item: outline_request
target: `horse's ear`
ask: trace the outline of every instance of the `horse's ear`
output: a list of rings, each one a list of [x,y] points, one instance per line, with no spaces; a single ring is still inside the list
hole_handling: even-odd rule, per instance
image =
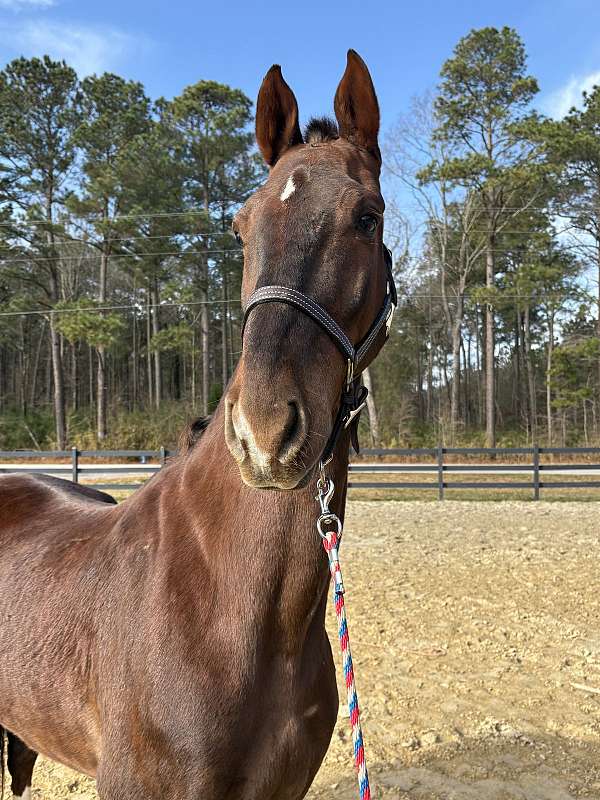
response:
[[[267,164],[272,167],[286,150],[293,146],[303,142],[298,117],[298,108],[296,99],[292,91],[282,76],[280,65],[273,65],[267,73],[262,83],[258,96],[256,112],[256,137],[258,145]]]
[[[380,120],[379,107],[377,98],[369,71],[363,60],[353,49],[348,50],[346,69],[337,89],[334,102],[334,108],[340,131],[341,136],[354,144],[366,148],[381,162],[381,156],[378,144],[378,136]]]

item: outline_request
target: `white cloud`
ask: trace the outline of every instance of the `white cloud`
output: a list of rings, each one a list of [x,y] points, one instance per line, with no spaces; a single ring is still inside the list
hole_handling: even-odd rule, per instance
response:
[[[36,19],[28,19],[16,26],[5,26],[0,34],[0,38],[4,47],[27,57],[47,55],[58,60],[64,60],[77,71],[80,77],[109,70],[117,70],[123,61],[146,44],[139,36],[135,38],[118,30],[110,28],[93,28],[71,23],[62,23]]]
[[[0,8],[12,10],[12,11],[29,10],[35,8],[49,8],[55,5],[55,0],[0,0]]]
[[[584,76],[572,77],[568,82],[558,89],[547,95],[542,102],[542,109],[550,116],[557,119],[564,117],[567,112],[573,107],[581,107],[582,103],[582,91],[590,91],[596,85],[600,85],[600,71],[596,71]]]

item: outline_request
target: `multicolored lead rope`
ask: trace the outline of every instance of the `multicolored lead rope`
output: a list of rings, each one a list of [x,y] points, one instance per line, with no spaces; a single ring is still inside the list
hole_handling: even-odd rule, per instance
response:
[[[342,653],[343,666],[354,749],[354,759],[358,777],[360,800],[371,800],[370,786],[365,758],[363,738],[350,643],[344,599],[344,588],[338,552],[339,541],[341,534],[341,523],[338,517],[328,510],[328,501],[333,493],[333,484],[329,478],[319,486],[319,494],[317,498],[321,503],[322,513],[317,526],[328,558],[333,584],[335,609],[337,619],[339,639]],[[323,524],[336,524],[337,531],[323,531]]]

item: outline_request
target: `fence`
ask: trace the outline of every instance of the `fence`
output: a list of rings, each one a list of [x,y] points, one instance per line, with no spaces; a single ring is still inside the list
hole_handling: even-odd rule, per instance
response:
[[[402,448],[384,449],[364,449],[361,454],[380,457],[401,456],[405,458],[426,457],[436,459],[434,464],[350,464],[350,473],[435,473],[436,482],[371,482],[349,483],[350,488],[420,489],[437,490],[439,500],[444,500],[446,490],[463,489],[528,489],[533,491],[533,499],[540,500],[540,489],[577,488],[600,488],[600,480],[555,481],[546,482],[541,479],[543,473],[572,473],[583,472],[585,476],[600,471],[600,463],[541,463],[541,456],[588,455],[600,456],[600,448],[592,447],[572,448],[560,447],[478,448],[459,448],[438,446],[434,448],[406,449]],[[532,472],[531,481],[488,481],[484,483],[472,481],[456,481],[448,482],[444,479],[448,473],[474,473],[478,474],[519,473]],[[490,464],[482,465],[447,463],[446,455],[456,455],[497,457],[531,456],[530,464]]]
[[[435,479],[431,481],[409,481],[395,482],[376,480],[349,482],[349,488],[399,490],[436,490],[439,499],[443,500],[447,491],[458,489],[527,489],[532,491],[534,500],[539,500],[541,490],[564,488],[600,488],[600,480],[578,480],[599,473],[600,463],[542,463],[543,456],[598,456],[600,461],[600,448],[591,447],[575,448],[556,447],[492,448],[456,448],[440,446],[436,448],[422,448],[364,449],[361,455],[385,459],[393,457],[410,458],[428,458],[434,461],[429,464],[401,463],[352,463],[349,468],[350,475],[431,474]],[[149,474],[157,472],[175,452],[162,447],[158,450],[79,450],[75,448],[64,451],[0,451],[0,472],[42,473],[70,477],[76,484],[81,477],[116,475]],[[529,481],[447,481],[446,476],[453,473],[498,474],[532,473]],[[448,462],[447,456],[477,456],[509,458],[530,456],[530,463],[496,463],[481,465]],[[130,490],[138,488],[141,484],[108,482],[94,484],[94,488],[112,490]],[[100,459],[136,459],[142,463],[94,464],[81,464],[82,459]],[[24,464],[2,463],[7,460],[69,459],[68,463],[40,464]],[[553,472],[560,474],[570,473],[577,477],[576,481],[543,481],[542,476]],[[150,459],[157,463],[146,463]]]

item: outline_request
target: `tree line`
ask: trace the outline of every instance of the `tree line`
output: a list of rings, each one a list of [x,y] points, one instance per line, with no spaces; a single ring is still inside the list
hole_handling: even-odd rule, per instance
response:
[[[102,444],[117,409],[160,409],[166,400],[190,398],[192,408],[206,415],[230,376],[236,357],[241,260],[239,247],[230,233],[231,215],[263,178],[262,167],[255,154],[250,130],[251,102],[241,91],[209,80],[189,86],[175,99],[151,101],[140,84],[109,73],[80,80],[70,66],[46,57],[14,60],[0,74],[0,231],[2,255],[0,265],[0,403],[8,419],[4,431],[15,429],[15,413],[22,418],[24,431],[37,444],[35,429],[26,422],[37,409],[51,407],[55,423],[52,442],[62,450],[72,438],[77,414],[94,418],[95,439]]]
[[[187,87],[176,98],[151,100],[142,85],[110,73],[80,79],[69,66],[46,57],[11,61],[0,76],[0,447],[91,445],[143,446],[166,442],[187,413],[211,413],[233,371],[239,353],[241,252],[229,229],[233,213],[265,177],[252,140],[252,102],[239,90],[207,79]],[[525,47],[515,29],[484,28],[465,35],[441,69],[437,90],[415,101],[384,138],[384,192],[388,201],[386,236],[393,249],[400,301],[389,344],[367,377],[373,391],[368,416],[363,423],[372,442],[387,444],[571,442],[600,442],[600,88],[595,88],[561,120],[546,119],[535,107],[538,82],[528,73]]]
[[[395,235],[401,245],[399,256],[402,304],[395,341],[396,385],[403,386],[389,402],[386,437],[394,440],[468,441],[489,446],[537,442],[558,443],[600,441],[600,87],[583,94],[581,109],[574,108],[558,122],[536,111],[537,80],[528,74],[525,48],[517,32],[508,27],[474,30],[462,39],[442,68],[440,82],[434,94],[416,99],[388,137],[386,151],[387,172],[396,189]]]

